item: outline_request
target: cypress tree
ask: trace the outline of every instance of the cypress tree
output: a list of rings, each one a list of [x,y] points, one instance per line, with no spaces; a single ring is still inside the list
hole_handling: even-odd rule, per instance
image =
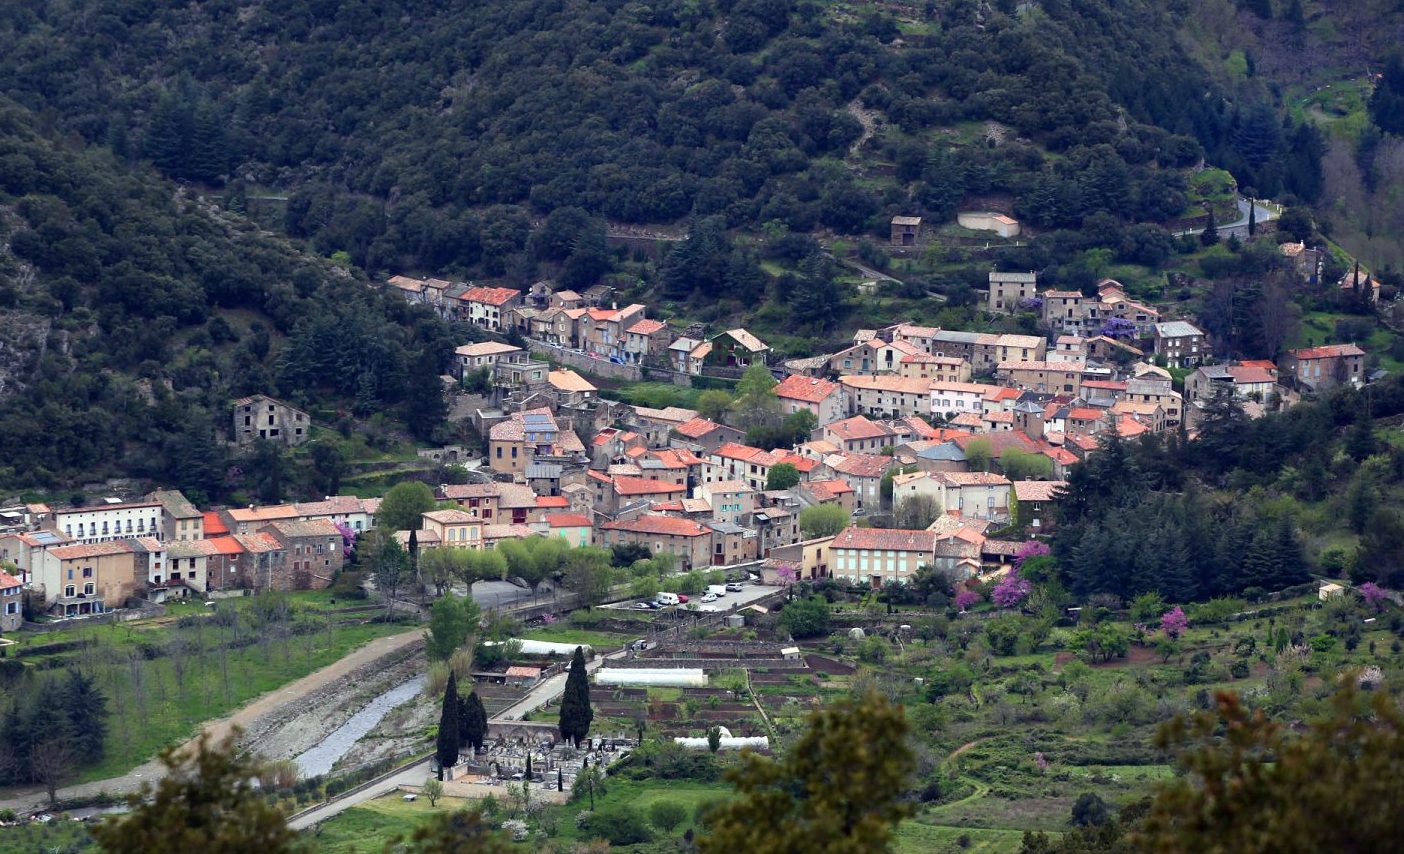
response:
[[[1205,228],[1201,233],[1199,237],[1200,243],[1204,246],[1211,246],[1215,244],[1220,240],[1216,223],[1216,217],[1211,207],[1208,212],[1208,220]]]
[[[559,726],[561,737],[570,741],[578,748],[580,743],[588,734],[593,717],[593,711],[590,704],[589,687],[582,647],[577,647],[574,654],[562,698],[560,711]]]
[[[460,735],[458,717],[459,702],[455,675],[450,671],[443,698],[439,728],[436,744],[436,757],[440,765],[439,780],[444,779],[444,769],[457,765],[460,748]]]
[[[481,750],[488,732],[488,716],[480,697],[476,692],[472,692],[469,697],[476,720],[475,731],[476,735],[474,746],[476,750]]]
[[[459,697],[459,710],[458,708],[460,740],[462,746],[471,746],[476,751],[481,749],[487,733],[487,716],[481,700],[474,690],[468,697]]]
[[[1256,232],[1256,206],[1250,199],[1250,208],[1248,216],[1247,229],[1249,237],[1255,236]]]

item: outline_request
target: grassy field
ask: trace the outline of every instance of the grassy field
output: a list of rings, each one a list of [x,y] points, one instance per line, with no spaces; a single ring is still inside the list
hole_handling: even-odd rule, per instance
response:
[[[282,622],[259,621],[255,599],[225,600],[240,616],[234,626],[220,628],[213,619],[200,619],[194,625],[178,626],[177,617],[209,611],[204,605],[175,605],[167,618],[116,625],[95,625],[35,635],[21,635],[21,647],[30,652],[22,660],[45,673],[61,674],[66,666],[80,666],[93,673],[108,702],[109,716],[105,758],[80,770],[78,783],[120,775],[154,757],[163,747],[189,739],[202,723],[223,716],[263,694],[279,688],[337,660],[375,638],[407,631],[407,625],[360,622],[340,624],[328,618],[331,595],[321,591],[291,597],[289,616]]]
[[[1016,854],[1022,847],[1022,830],[963,828],[927,824],[915,819],[901,823],[896,834],[894,849],[898,854],[939,854],[943,852],[987,852],[991,854]]]
[[[607,632],[572,628],[568,626],[551,626],[533,628],[523,632],[519,635],[525,639],[557,643],[590,644],[598,651],[619,647],[629,640],[630,636]]]
[[[0,854],[47,854],[51,852],[74,852],[96,848],[84,823],[56,820],[46,825],[29,824],[13,827],[0,828]]]
[[[315,841],[318,851],[328,854],[379,854],[392,839],[401,836],[408,837],[415,829],[429,820],[435,814],[453,811],[462,807],[464,802],[457,799],[443,799],[436,808],[430,805],[427,799],[421,798],[413,802],[405,802],[399,794],[391,794],[349,809],[323,824],[309,836]]]

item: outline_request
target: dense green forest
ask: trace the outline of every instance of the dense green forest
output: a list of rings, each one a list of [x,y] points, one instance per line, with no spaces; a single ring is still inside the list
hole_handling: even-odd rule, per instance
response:
[[[898,15],[870,4],[749,0],[637,3],[542,0],[444,5],[424,2],[324,3],[305,0],[149,4],[82,1],[60,5],[0,3],[0,80],[11,96],[123,157],[147,159],[172,178],[228,187],[235,207],[262,188],[290,191],[285,225],[326,254],[342,250],[368,269],[468,269],[527,276],[539,255],[525,250],[532,221],[568,207],[625,223],[661,223],[719,214],[730,227],[780,223],[794,231],[864,232],[899,210],[947,219],[964,196],[1012,195],[1022,215],[1038,225],[1076,226],[1086,214],[1102,212],[1130,222],[1170,220],[1185,214],[1184,168],[1207,156],[1265,195],[1288,191],[1310,200],[1319,192],[1320,143],[1309,126],[1283,125],[1265,93],[1229,96],[1176,42],[1174,16],[1184,10],[1150,2],[929,2]]]
[[[225,427],[230,398],[258,392],[280,394],[305,405],[331,403],[363,416],[382,409],[401,413],[414,431],[428,438],[442,418],[442,398],[436,383],[418,384],[416,376],[437,377],[451,352],[451,335],[431,313],[388,298],[346,269],[308,255],[150,172],[57,131],[14,102],[0,101],[0,258],[0,299],[8,339],[3,361],[5,394],[0,399],[0,484],[30,488],[117,475],[153,478],[208,498],[224,493],[229,455],[215,429]]]

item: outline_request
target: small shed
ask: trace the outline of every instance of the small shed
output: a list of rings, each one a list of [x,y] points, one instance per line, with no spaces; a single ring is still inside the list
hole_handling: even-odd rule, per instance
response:
[[[542,669],[538,667],[517,665],[508,667],[505,674],[505,684],[522,687],[531,687],[537,684],[540,680]]]
[[[793,646],[789,647],[781,648],[781,654],[784,660],[798,660],[800,657],[800,648]]]
[[[1324,601],[1344,595],[1345,588],[1342,585],[1328,582],[1321,585],[1318,591],[1318,597],[1320,601]]]
[[[922,218],[918,216],[899,216],[892,217],[891,224],[891,234],[890,241],[893,246],[913,247],[918,245],[920,241]]]

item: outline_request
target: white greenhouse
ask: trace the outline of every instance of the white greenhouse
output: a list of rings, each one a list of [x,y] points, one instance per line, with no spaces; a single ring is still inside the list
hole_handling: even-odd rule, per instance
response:
[[[708,677],[702,669],[677,668],[601,668],[595,672],[595,683],[601,685],[673,687],[705,687],[708,683]]]

